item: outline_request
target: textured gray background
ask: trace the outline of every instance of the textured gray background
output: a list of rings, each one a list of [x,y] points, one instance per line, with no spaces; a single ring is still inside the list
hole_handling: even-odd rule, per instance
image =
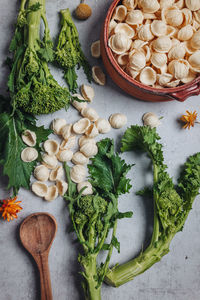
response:
[[[23,219],[31,213],[41,211],[46,211],[53,214],[56,218],[58,223],[58,231],[50,253],[49,261],[54,299],[65,300],[83,300],[79,279],[77,276],[78,268],[76,261],[77,255],[76,247],[72,242],[72,237],[67,232],[69,220],[65,202],[60,198],[49,204],[36,197],[29,191],[21,190],[18,198],[22,200],[23,210],[19,215],[18,220],[8,223],[0,220],[0,300],[39,300],[39,279],[36,267],[31,258],[21,246],[18,238],[19,226]],[[148,271],[131,282],[117,289],[104,285],[102,289],[102,299],[109,300],[115,299],[124,300],[178,300],[199,299],[200,283],[200,206],[198,196],[183,231],[176,236],[171,245],[171,252]],[[124,112],[128,118],[128,125],[135,124],[141,124],[141,118],[144,112],[152,111],[163,117],[162,124],[158,129],[165,147],[164,153],[170,174],[176,179],[181,166],[188,156],[200,150],[200,128],[198,124],[189,131],[181,129],[178,119],[187,109],[194,110],[200,113],[199,104],[200,96],[192,97],[183,103],[176,102],[160,103],[148,103],[136,100],[125,94],[108,78],[106,87],[101,87],[93,84],[96,96],[92,107],[96,108],[100,116],[106,117],[115,112]],[[150,179],[145,177],[145,167],[148,160],[144,157],[139,158],[132,153],[124,155],[128,163],[137,163],[131,174],[133,188],[129,196],[123,197],[120,201],[121,210],[134,210],[134,217],[130,220],[122,220],[118,226],[118,236],[121,243],[121,255],[114,252],[112,263],[122,262],[136,255],[149,241],[152,225],[152,209],[151,204],[136,197],[134,193]],[[4,64],[9,43],[13,33],[13,25],[16,19],[19,1],[14,0],[0,0],[0,79],[1,93],[6,90],[7,70]],[[112,1],[101,0],[86,0],[93,8],[93,16],[86,22],[76,22],[80,35],[80,39],[84,50],[92,64],[101,64],[101,60],[96,60],[90,57],[89,45],[99,38],[100,30],[108,8]],[[73,11],[80,0],[66,1],[62,0],[46,0],[47,14],[52,36],[56,37],[58,30],[59,19],[58,10],[68,7]],[[54,117],[64,117],[71,123],[79,118],[78,113],[71,107],[67,113],[63,110],[51,115],[39,117],[38,124],[44,124],[48,126]],[[0,198],[7,196],[6,185],[6,178],[0,178]],[[114,137],[117,142],[125,129],[113,130],[106,136]],[[64,85],[61,70],[52,70],[60,83]],[[79,84],[87,83],[84,76],[80,71]]]

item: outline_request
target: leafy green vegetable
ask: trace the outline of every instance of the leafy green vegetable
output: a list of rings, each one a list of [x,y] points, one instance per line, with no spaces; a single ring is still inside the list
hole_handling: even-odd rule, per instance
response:
[[[21,5],[17,21],[15,33],[10,45],[10,50],[13,54],[13,57],[11,67],[11,71],[8,82],[8,87],[15,106],[31,114],[46,114],[54,112],[68,105],[70,99],[70,95],[68,89],[62,88],[52,76],[48,67],[47,63],[54,60],[53,43],[51,39],[45,11],[45,0],[21,0]],[[40,30],[41,20],[43,21],[45,29],[43,39],[40,38]]]
[[[106,139],[98,143],[98,153],[95,157],[91,159],[91,164],[89,167],[90,181],[93,187],[93,195],[82,196],[83,189],[78,195],[76,185],[71,181],[70,174],[70,169],[66,164],[65,166],[68,183],[68,191],[65,197],[67,201],[71,220],[74,230],[83,250],[78,259],[82,269],[83,280],[82,285],[84,289],[85,299],[90,300],[101,300],[101,286],[107,270],[114,246],[120,252],[120,244],[116,238],[117,219],[123,218],[132,216],[132,212],[122,213],[118,212],[118,199],[119,195],[127,193],[131,189],[130,180],[126,178],[126,174],[130,170],[131,166],[126,164],[118,155],[114,153],[114,148],[113,141]],[[108,251],[105,261],[99,265],[97,261],[99,253],[102,249]],[[112,230],[112,235],[109,243],[106,243],[106,239],[111,228]]]
[[[61,10],[61,31],[59,36],[58,43],[55,54],[55,60],[64,71],[64,77],[69,87],[70,91],[75,92],[78,87],[77,82],[76,66],[80,67],[82,66],[85,73],[89,82],[92,80],[91,70],[90,66],[85,57],[81,48],[79,40],[79,35],[75,25],[71,17],[69,9],[64,9],[66,10]]]
[[[30,177],[37,162],[24,163],[21,159],[21,151],[27,147],[23,142],[21,136],[24,130],[28,129],[36,133],[37,141],[36,148],[40,153],[40,143],[46,140],[48,137],[48,135],[53,131],[45,129],[43,126],[39,127],[36,126],[36,119],[32,116],[27,114],[23,114],[17,109],[13,114],[8,103],[11,100],[0,97],[0,139],[5,142],[0,143],[0,164],[3,165],[3,173],[9,177],[8,189],[13,188],[14,195],[16,195],[20,187],[29,188],[30,181]]]
[[[145,188],[137,194],[142,195],[149,195],[149,197],[153,196],[154,206],[154,225],[152,237],[150,244],[145,251],[140,253],[140,255],[124,264],[116,266],[111,270],[109,270],[105,278],[107,283],[113,286],[119,286],[131,280],[151,267],[155,263],[161,260],[162,257],[168,253],[170,244],[176,233],[182,230],[195,198],[198,195],[200,186],[200,153],[191,156],[185,164],[178,182],[178,186],[174,186],[173,182],[166,171],[167,166],[164,163],[162,146],[158,141],[160,138],[155,129],[151,129],[147,126],[143,127],[137,126],[131,126],[125,133],[122,139],[122,151],[138,151],[141,153],[146,153],[152,162],[154,179],[153,187],[151,189]]]

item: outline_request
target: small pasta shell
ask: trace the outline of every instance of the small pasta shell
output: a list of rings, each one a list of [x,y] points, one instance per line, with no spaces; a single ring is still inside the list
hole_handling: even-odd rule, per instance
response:
[[[183,22],[183,13],[176,7],[169,7],[171,8],[167,8],[165,12],[165,19],[167,23],[168,24],[172,26],[180,26]]]
[[[134,79],[138,76],[139,72],[140,71],[135,71],[135,70],[128,66],[127,65],[126,72]]]
[[[192,25],[194,31],[198,31],[200,28],[200,23],[195,20],[193,20],[191,25]]]
[[[101,56],[100,45],[100,40],[96,40],[98,41],[93,42],[91,46],[91,53],[92,57],[97,58],[99,58]]]
[[[146,63],[146,59],[144,53],[140,51],[134,50],[133,51],[131,55],[130,53],[129,63],[130,67],[137,71],[142,69],[144,68]]]
[[[99,118],[95,123],[96,126],[99,132],[99,133],[103,134],[108,133],[111,129],[110,122],[109,124],[108,120],[101,118]]]
[[[156,14],[152,13],[143,13],[144,19],[146,20],[150,20],[148,21],[153,20],[157,18]]]
[[[150,67],[145,67],[141,72],[139,78],[141,83],[145,84],[146,85],[151,85],[155,84],[156,80],[156,72]]]
[[[56,168],[51,171],[49,178],[50,181],[55,181],[62,178],[64,175],[64,171],[62,166],[57,166]]]
[[[86,136],[83,136],[79,138],[79,146],[81,147],[86,144],[90,142],[91,143],[96,144],[96,141],[92,138],[90,138]]]
[[[97,128],[95,124],[91,124],[90,126],[85,133],[86,135],[87,136],[91,138],[95,138],[99,133]]]
[[[36,144],[36,140],[37,138],[35,132],[29,130],[25,130],[22,135],[22,139],[25,144],[31,147],[34,147]]]
[[[131,50],[135,49],[139,49],[148,44],[148,42],[143,41],[139,39],[137,39],[133,41],[131,46]]]
[[[154,37],[154,36],[151,31],[150,26],[150,24],[145,24],[147,25],[141,25],[138,30],[138,38],[141,40],[145,41],[149,41],[153,39]]]
[[[54,119],[51,124],[51,127],[55,134],[60,135],[61,135],[61,131],[62,127],[66,125],[66,123],[67,123],[65,119],[57,118],[58,119]]]
[[[144,17],[143,12],[142,14],[141,10],[139,10],[135,9],[137,10],[132,10],[128,12],[126,19],[126,23],[130,25],[134,25],[141,24],[143,23]]]
[[[150,47],[146,45],[141,49],[144,51],[146,62],[149,62],[151,55]]]
[[[83,85],[81,87],[81,91],[82,95],[84,98],[86,100],[90,102],[92,102],[94,98],[94,90],[91,86]]]
[[[179,45],[180,45],[180,41],[178,39],[174,38],[171,39],[172,47]]]
[[[119,65],[124,66],[128,64],[129,58],[129,54],[127,53],[123,53],[125,54],[122,54],[117,57],[117,61]]]
[[[191,70],[189,70],[188,76],[185,78],[181,79],[181,82],[185,84],[186,83],[188,83],[195,79],[197,75],[197,72],[195,72]]]
[[[112,114],[109,119],[110,125],[113,127],[111,128],[119,129],[123,127],[127,123],[127,119],[126,115],[119,113],[114,113],[116,114]]]
[[[160,6],[161,10],[165,8],[166,8],[170,7],[174,4],[175,0],[160,0]]]
[[[60,162],[64,162],[71,161],[71,160],[73,156],[73,152],[69,149],[64,149],[66,150],[60,150],[58,154],[57,153],[57,157]]]
[[[153,65],[157,68],[160,68],[164,66],[167,62],[167,55],[164,53],[158,53],[154,52],[154,54],[153,52],[150,60]]]
[[[197,49],[194,49],[191,45],[191,40],[183,42],[183,46],[185,47],[186,54],[188,55],[189,53],[189,55],[194,53],[196,50]]]
[[[102,67],[97,66],[93,66],[92,69],[92,76],[95,82],[100,85],[103,86],[105,85],[106,81],[106,77],[102,69],[100,68]]]
[[[83,118],[81,119],[73,125],[73,131],[77,134],[82,134],[86,132],[89,127],[91,123],[89,119],[87,118]],[[87,110],[89,109],[87,108],[83,109],[81,112],[82,114],[82,111]]]
[[[28,148],[23,149],[21,153],[21,159],[22,161],[27,163],[30,162],[35,161],[38,157],[38,151],[34,148],[30,147],[26,147]]]
[[[180,60],[174,60],[169,63],[168,68],[169,73],[170,73],[178,80],[180,80],[188,76],[189,70],[189,64],[186,60],[182,59],[178,59]]]
[[[72,162],[77,165],[83,165],[88,164],[88,158],[81,152],[79,151],[75,153],[74,154],[72,158]]]
[[[174,60],[183,59],[186,53],[185,47],[182,45],[179,45],[172,47],[169,52],[168,55],[169,60]]]
[[[190,65],[195,69],[200,69],[200,50],[199,50],[195,52],[189,57],[189,58],[188,60]]]
[[[55,169],[57,165],[58,162],[56,156],[54,155],[43,154],[42,156],[43,164],[49,169]]]
[[[148,13],[154,13],[159,10],[160,6],[157,0],[150,0],[152,1],[146,0],[139,0],[139,6],[142,8],[143,12]]]
[[[123,0],[122,3],[128,10],[132,10],[137,6],[138,0]]]
[[[161,20],[154,20],[151,24],[151,30],[155,37],[156,35],[157,37],[166,35],[167,31],[167,26],[165,22]]]
[[[185,26],[192,23],[193,18],[191,10],[188,9],[188,8],[184,8],[180,11],[182,12],[184,17],[183,26]]]
[[[124,53],[128,51],[130,49],[132,41],[125,35],[119,32],[113,35],[109,38],[108,43],[109,47],[111,48],[113,52],[119,55]]]
[[[72,105],[80,112],[82,109],[87,107],[87,103],[85,102],[80,102],[76,100],[74,100],[73,102],[72,100]],[[84,101],[87,100],[80,95],[78,94],[73,94],[73,97],[75,97],[81,100],[82,101]]]
[[[71,168],[70,173],[71,180],[76,183],[80,183],[80,182],[84,181],[86,174],[86,168],[84,166],[80,165],[75,165],[75,166]]]
[[[162,36],[160,37],[159,37],[155,40],[153,41],[152,45],[155,51],[161,53],[165,53],[169,52],[169,51],[171,48],[171,39],[167,36]]]
[[[197,50],[200,49],[200,31],[197,31],[192,37],[191,42],[190,40],[191,47]]]
[[[135,36],[135,31],[132,27],[125,23],[118,23],[114,30],[114,33],[121,33],[131,39]]]
[[[196,22],[200,23],[200,10],[193,12],[194,17],[196,21]]]
[[[109,24],[109,37],[111,35],[114,29],[118,23],[113,19],[112,18]]]
[[[200,1],[198,0],[185,0],[185,3],[188,9],[190,9],[192,11],[196,11],[200,9]]]
[[[176,34],[178,30],[178,29],[172,26],[167,25],[167,31],[166,35],[170,37],[176,36]]]
[[[172,81],[166,84],[167,87],[172,88],[173,88],[179,85],[180,81],[181,80],[175,80],[173,81]]]
[[[166,86],[166,84],[170,82],[173,78],[173,77],[172,75],[168,73],[163,73],[165,74],[157,74],[157,80],[160,86]]]
[[[142,120],[143,118],[143,122],[144,126],[149,126],[151,128],[155,128],[161,124],[161,123],[157,115],[151,112],[147,113],[144,114]]]
[[[92,142],[89,142],[87,143],[82,146],[81,145],[80,152],[81,152],[87,157],[91,157],[96,155],[98,153],[98,149],[97,145]]]
[[[43,145],[44,149],[47,153],[49,155],[56,155],[58,153],[59,149],[59,145],[57,141],[52,139],[48,139],[50,140],[45,141]]]
[[[47,195],[48,189],[47,185],[45,183],[38,181],[37,181],[33,183],[31,188],[34,194],[35,193],[37,196],[42,197],[43,197]]]
[[[61,134],[64,140],[66,140],[71,136],[72,130],[72,124],[66,124],[66,125],[62,127],[61,132]]]
[[[93,193],[93,191],[91,183],[87,181],[83,181],[85,182],[78,183],[77,188],[78,192],[80,193],[81,190],[85,187],[85,188],[82,193],[82,195],[92,195]]]
[[[81,112],[82,116],[88,119],[93,122],[95,122],[99,117],[99,116],[96,111],[92,108],[91,107],[89,108],[90,107],[87,108],[82,110]],[[91,123],[89,123],[86,130],[89,128],[90,124]]]
[[[193,34],[193,27],[191,25],[187,25],[183,27],[179,30],[178,35],[178,39],[182,41],[186,41],[192,38]]]
[[[47,181],[49,177],[49,171],[47,167],[43,165],[41,165],[37,166],[34,170],[34,177],[39,181]]]
[[[47,201],[51,201],[55,200],[58,196],[58,190],[56,185],[51,185],[53,186],[48,186],[47,194],[44,196],[44,199]]]
[[[122,5],[118,5],[120,6],[117,6],[114,12],[113,19],[121,22],[125,20],[123,19],[125,19],[127,14],[127,10],[126,6]]]
[[[60,196],[64,196],[65,192],[66,193],[68,189],[68,183],[62,180],[57,180],[56,182],[56,186],[58,190],[58,192]]]
[[[70,136],[67,140],[63,140],[60,145],[60,150],[71,149],[75,146],[76,142],[76,136],[72,135],[74,136]]]

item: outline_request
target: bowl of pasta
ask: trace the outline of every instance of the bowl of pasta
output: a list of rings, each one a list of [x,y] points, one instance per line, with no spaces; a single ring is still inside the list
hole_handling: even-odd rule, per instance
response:
[[[114,0],[109,9],[103,27],[101,35],[101,54],[106,69],[111,78],[119,87],[132,96],[141,100],[152,101],[154,102],[175,100],[184,101],[190,96],[200,94],[200,0],[129,0]]]

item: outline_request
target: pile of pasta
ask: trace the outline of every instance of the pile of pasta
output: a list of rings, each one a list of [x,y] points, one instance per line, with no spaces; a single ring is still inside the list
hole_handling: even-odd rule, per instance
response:
[[[173,87],[190,82],[198,76],[200,72],[200,0],[123,0],[121,5],[116,7],[109,25],[109,38],[108,43],[119,66],[134,79],[146,85],[158,88],[169,87]]]

